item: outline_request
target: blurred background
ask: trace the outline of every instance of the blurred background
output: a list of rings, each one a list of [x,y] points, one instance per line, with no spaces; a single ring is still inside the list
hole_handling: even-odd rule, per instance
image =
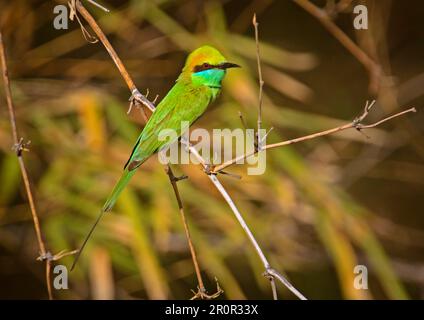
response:
[[[242,181],[223,175],[220,179],[243,214],[274,268],[285,273],[296,287],[310,299],[420,299],[424,297],[424,163],[423,113],[424,91],[424,3],[420,1],[312,1],[327,12],[344,32],[381,67],[381,75],[373,76],[311,15],[292,1],[252,0],[188,1],[105,1],[100,2],[112,11],[106,13],[85,2],[85,6],[97,19],[142,92],[150,91],[149,97],[163,97],[177,78],[188,52],[205,43],[215,45],[230,60],[244,66],[227,74],[222,94],[195,127],[208,128],[241,128],[238,112],[242,112],[249,127],[256,127],[258,89],[252,16],[255,11],[258,17],[264,82],[263,126],[274,128],[267,140],[271,143],[334,127],[351,120],[361,113],[366,100],[376,98],[378,102],[366,121],[376,121],[389,114],[415,105],[419,113],[398,118],[366,133],[370,138],[354,130],[267,152],[267,171],[261,176],[247,176],[245,166],[233,166],[228,171],[241,175]],[[137,109],[127,115],[129,91],[101,43],[91,44],[84,39],[78,22],[70,22],[68,31],[53,29],[53,8],[64,1],[1,0],[0,5],[0,24],[7,50],[10,73],[20,135],[31,142],[31,150],[24,155],[35,194],[43,231],[48,248],[54,253],[77,248],[88,231],[106,197],[117,180],[144,122]],[[57,299],[189,299],[197,282],[174,195],[162,165],[153,156],[138,172],[112,212],[102,220],[75,270],[69,276],[69,289],[53,292]],[[173,166],[176,173],[189,175],[179,186],[207,289],[214,293],[216,276],[224,292],[218,299],[272,299],[269,283],[262,275],[263,266],[229,208],[199,167],[194,165]],[[0,298],[46,299],[47,295],[43,264],[36,261],[38,246],[16,157],[11,150],[12,140],[3,87],[0,97]],[[353,5],[364,4],[368,7],[369,30],[353,29]],[[360,263],[368,267],[368,290],[354,290],[354,267]],[[280,298],[294,299],[284,287],[278,285]],[[68,257],[58,262],[69,267],[74,258]]]

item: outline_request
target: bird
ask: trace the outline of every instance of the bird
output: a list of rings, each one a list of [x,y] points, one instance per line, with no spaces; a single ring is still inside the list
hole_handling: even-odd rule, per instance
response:
[[[112,209],[121,193],[134,175],[137,169],[149,158],[154,154],[162,150],[176,140],[166,140],[158,138],[162,131],[172,129],[177,133],[174,137],[179,138],[188,127],[194,123],[199,117],[203,115],[207,108],[217,97],[221,91],[222,83],[228,69],[241,67],[239,65],[227,61],[220,51],[209,45],[203,45],[189,54],[181,73],[171,89],[157,106],[140,134],[124,167],[123,173],[105,202],[98,216],[77,253],[71,269],[74,268],[85,246],[103,215]],[[181,126],[182,122],[188,122],[189,126]]]

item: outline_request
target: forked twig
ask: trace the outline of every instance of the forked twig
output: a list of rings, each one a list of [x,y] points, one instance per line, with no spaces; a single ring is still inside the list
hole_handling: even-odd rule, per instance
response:
[[[285,146],[320,137],[336,133],[342,131],[354,128],[359,131],[366,129],[373,128],[385,122],[408,113],[415,112],[417,110],[413,107],[394,114],[390,116],[384,118],[374,123],[366,125],[361,123],[368,115],[371,107],[374,105],[375,101],[374,101],[369,104],[367,100],[366,105],[363,113],[352,121],[344,125],[333,128],[297,138],[284,141],[263,146],[263,150],[271,149]],[[258,151],[253,151],[238,156],[225,162],[220,165],[215,166],[212,172],[214,173],[218,173],[228,167],[233,165],[242,160],[254,155],[258,153]]]
[[[223,186],[218,179],[216,174],[212,173],[207,174],[207,175],[216,188],[220,193],[231,209],[239,223],[245,232],[262,262],[264,266],[265,270],[264,275],[271,281],[271,285],[274,299],[276,298],[276,292],[275,283],[273,284],[274,277],[278,280],[284,285],[295,295],[302,300],[307,300],[304,295],[299,292],[287,279],[272,268],[266,257],[253,234],[244,219],[237,207],[234,203],[231,197]],[[206,172],[207,166],[203,157],[199,153],[196,148],[191,145],[185,140],[180,140],[185,144],[188,149],[197,159],[202,165]],[[278,273],[278,277],[276,276]]]

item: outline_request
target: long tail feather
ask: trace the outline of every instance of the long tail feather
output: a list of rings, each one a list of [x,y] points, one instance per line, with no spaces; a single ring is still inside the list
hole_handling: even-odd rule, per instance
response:
[[[134,174],[136,170],[131,171],[125,170],[119,181],[117,183],[109,196],[106,201],[102,209],[95,222],[92,226],[83,243],[77,253],[74,261],[71,267],[71,271],[73,270],[78,261],[81,254],[92,234],[97,225],[105,213],[111,210],[116,202],[118,197],[125,187],[129,182],[131,178]]]
[[[132,170],[132,171],[125,170],[123,174],[120,179],[115,186],[105,203],[102,210],[105,212],[110,211],[113,207],[117,200],[117,199],[123,190],[129,182],[132,176],[135,174],[136,170]]]
[[[76,265],[82,252],[91,236],[93,232],[100,220],[103,216],[105,212],[105,211],[102,210],[98,216],[95,222],[92,226],[83,243],[77,253],[74,260],[70,270],[72,271]]]

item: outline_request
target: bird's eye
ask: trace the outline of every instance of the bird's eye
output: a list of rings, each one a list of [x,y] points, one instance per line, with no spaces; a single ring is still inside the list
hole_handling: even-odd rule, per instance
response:
[[[213,67],[212,65],[206,62],[200,65],[195,66],[193,70],[195,72],[199,72],[210,69]]]

